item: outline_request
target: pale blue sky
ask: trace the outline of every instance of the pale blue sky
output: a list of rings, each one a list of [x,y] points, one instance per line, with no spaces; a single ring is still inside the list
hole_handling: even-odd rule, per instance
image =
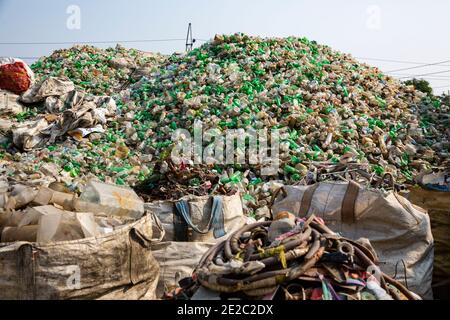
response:
[[[251,35],[270,36],[305,36],[344,52],[352,53],[355,57],[430,63],[450,60],[450,1],[446,0],[286,0],[231,0],[227,1],[209,0],[127,0],[0,0],[0,42],[53,42],[185,38],[188,21],[193,23],[194,38],[208,39],[219,33],[243,32]],[[55,49],[70,46],[61,44],[43,45],[0,45],[0,56],[17,56],[28,57],[46,55]],[[184,50],[184,41],[169,42],[129,43],[125,45],[148,51],[158,51],[165,53]],[[81,10],[81,30],[71,30],[66,27],[68,16],[66,10],[69,5],[78,5]],[[438,92],[450,89],[450,72],[426,76]],[[450,70],[450,62],[443,65],[433,66],[398,72],[406,75],[439,72]],[[386,71],[416,66],[411,64],[370,60],[363,60]],[[99,44],[99,48],[115,44]]]

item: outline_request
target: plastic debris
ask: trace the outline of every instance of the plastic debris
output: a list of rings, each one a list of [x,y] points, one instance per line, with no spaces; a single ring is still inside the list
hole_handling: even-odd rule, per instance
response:
[[[42,102],[44,99],[47,111],[63,112],[58,115],[51,114],[52,118],[47,114],[35,121],[27,122],[12,130],[13,136],[13,143],[18,147],[26,151],[36,148],[42,147],[46,144],[54,143],[56,139],[68,133],[78,141],[91,133],[96,132],[104,133],[102,125],[107,123],[106,116],[112,114],[116,108],[115,101],[107,97],[86,96],[81,92],[75,91],[73,83],[69,80],[51,77],[41,82],[36,84],[20,97],[23,102],[29,103]],[[50,103],[48,99],[52,99]]]
[[[81,239],[85,237],[85,235],[75,215],[75,214],[68,212],[49,206],[49,208],[53,208],[52,212],[45,212],[39,219],[38,230],[36,240],[38,242],[49,242],[73,240]]]
[[[135,49],[126,49],[118,44],[115,48],[109,48],[105,50],[100,49],[90,46],[75,46],[70,49],[63,49],[55,51],[51,56],[42,58],[31,66],[37,77],[43,77],[54,76],[59,77],[64,76],[72,80],[78,88],[91,94],[100,95],[110,95],[119,91],[122,87],[139,79],[143,76],[147,75],[156,70],[160,62],[165,60],[165,57],[159,54],[143,52]]]
[[[117,186],[96,181],[90,181],[86,186],[79,198],[75,200],[74,206],[76,211],[84,211],[98,213],[103,213],[109,215],[113,215],[129,217],[136,219],[140,218],[144,213],[144,203],[131,188]]]
[[[21,101],[25,103],[32,103],[41,102],[45,100],[46,98],[56,96],[60,96],[72,91],[75,89],[74,84],[69,80],[54,77],[50,77],[40,82],[33,85],[28,91],[24,92],[21,96]]]
[[[1,233],[1,242],[9,242],[22,241],[35,242],[37,237],[38,227],[39,226],[33,225],[28,225],[30,226],[16,227],[4,227]]]
[[[27,186],[21,185],[15,185],[12,190],[10,194],[7,202],[5,208],[8,209],[17,209],[21,208],[25,206],[33,200],[36,195],[36,191],[32,188]]]
[[[60,206],[67,210],[73,210],[73,203],[75,198],[75,194],[61,192],[50,189],[51,188],[41,187],[32,201],[34,205],[39,205],[43,206],[49,204],[55,204]]]
[[[13,93],[7,91],[1,90],[0,91],[0,116],[11,115],[15,116],[23,112],[23,106],[19,101],[19,96]]]
[[[0,181],[0,233],[2,242],[26,241],[31,242],[47,242],[73,240],[91,237],[111,232],[139,219],[144,213],[143,202],[134,191],[128,188],[105,184],[100,182],[90,181],[83,189],[81,196],[75,193],[71,193],[58,183],[50,183],[48,187],[34,187],[17,184],[11,186],[7,183]]]
[[[450,168],[448,168],[447,171],[438,172],[434,173],[427,173],[425,172],[416,177],[416,181],[423,187],[426,189],[446,192],[450,192]]]

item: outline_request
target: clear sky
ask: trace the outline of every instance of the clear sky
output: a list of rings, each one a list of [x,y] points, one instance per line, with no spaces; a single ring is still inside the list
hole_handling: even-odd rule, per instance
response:
[[[305,36],[341,51],[350,53],[364,61],[379,67],[386,72],[399,69],[420,66],[420,63],[432,63],[450,60],[450,0],[252,0],[109,0],[0,0],[0,43],[23,42],[68,42],[157,39],[185,39],[188,22],[192,22],[194,38],[209,39],[218,33],[242,32],[253,35],[268,36]],[[436,93],[450,90],[450,61],[443,64],[394,72],[398,77],[436,73],[424,77],[432,83]],[[55,49],[70,46],[69,44],[0,44],[0,56],[34,57],[48,54]],[[125,47],[134,47],[142,50],[169,53],[184,50],[184,41],[125,43]],[[115,43],[96,45],[105,48]],[[371,59],[397,60],[393,62],[380,61]]]

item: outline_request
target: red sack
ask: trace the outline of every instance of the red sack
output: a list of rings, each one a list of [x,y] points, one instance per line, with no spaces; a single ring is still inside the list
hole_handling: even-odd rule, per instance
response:
[[[33,74],[30,68],[22,60],[14,58],[0,58],[0,89],[7,90],[12,92],[16,94],[20,94],[26,91],[30,86],[32,82],[33,78]]]

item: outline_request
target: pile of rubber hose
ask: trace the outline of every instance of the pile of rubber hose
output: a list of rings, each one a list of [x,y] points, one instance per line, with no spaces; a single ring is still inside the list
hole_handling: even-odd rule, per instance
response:
[[[274,221],[259,222],[245,226],[231,235],[228,239],[218,243],[205,253],[194,272],[194,277],[200,285],[223,296],[248,299],[327,300],[415,300],[420,298],[401,283],[380,271],[376,264],[377,257],[370,243],[358,242],[342,237],[328,228],[321,219],[312,215],[305,219],[296,218],[287,211],[278,215]]]

